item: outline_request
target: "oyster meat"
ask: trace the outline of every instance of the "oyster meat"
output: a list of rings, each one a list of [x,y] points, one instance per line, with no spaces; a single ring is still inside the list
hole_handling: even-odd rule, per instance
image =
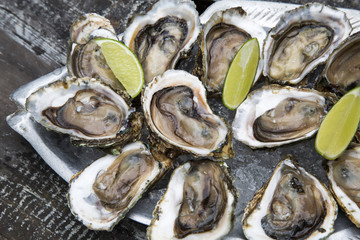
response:
[[[273,81],[284,83],[296,84],[300,81],[319,64],[325,62],[334,49],[340,45],[342,41],[348,37],[352,29],[349,21],[345,13],[332,7],[328,7],[318,3],[313,3],[305,5],[284,13],[275,27],[270,30],[265,41],[264,48],[264,67],[263,74],[268,77]]]
[[[73,214],[87,227],[94,230],[104,230],[111,231],[113,227],[117,224],[136,203],[141,197],[152,185],[156,181],[168,170],[169,166],[165,161],[164,164],[153,157],[150,152],[142,142],[135,142],[124,147],[120,155],[107,155],[95,161],[90,165],[72,177],[67,197],[69,206]]]
[[[350,149],[344,152],[337,160],[333,161],[328,161],[327,164],[328,165],[327,174],[330,184],[330,189],[338,203],[342,208],[345,212],[351,221],[360,229],[360,145],[356,144]]]
[[[90,13],[84,15],[74,22],[70,30],[70,41],[67,57],[67,68],[70,76],[81,77],[91,77],[100,79],[115,89],[123,90],[124,89],[120,82],[117,79],[106,62],[105,58],[102,53],[100,48],[94,40],[97,38],[108,38],[118,40],[117,36],[114,29],[109,20],[95,13]]]
[[[339,88],[344,91],[349,90],[357,86],[360,86],[360,31],[349,38],[337,49],[333,53],[330,57],[324,70],[326,79],[331,85]]]
[[[262,55],[262,50],[263,42],[266,36],[266,31],[260,26],[246,16],[246,12],[240,7],[241,2],[237,2],[239,5],[235,7],[224,9],[224,1],[217,1],[210,6],[201,16],[211,16],[205,25],[200,35],[199,52],[197,57],[201,56],[201,64],[199,59],[198,61],[197,72],[208,91],[215,93],[221,93],[227,71],[233,59],[238,51],[245,42],[251,38],[257,37],[260,47],[260,55]],[[264,61],[260,60],[254,82],[254,84],[261,74]],[[235,5],[236,2],[231,5]]]
[[[136,54],[143,68],[144,72],[145,84],[147,84],[156,76],[163,73],[168,69],[174,68],[180,56],[190,50],[196,40],[200,30],[200,25],[198,13],[195,4],[189,0],[160,0],[144,15],[135,17],[124,33],[123,40],[126,45]]]
[[[100,80],[88,78],[72,78],[68,77],[62,80],[59,80],[48,85],[31,94],[26,101],[26,110],[31,114],[34,119],[48,129],[70,135],[72,142],[76,145],[85,145],[91,147],[100,147],[121,146],[140,137],[143,119],[143,115],[134,111],[130,106],[129,102],[130,98],[125,92],[121,92],[120,95],[108,86],[103,84]]]
[[[175,150],[174,148],[201,156],[216,156],[227,159],[234,154],[231,145],[231,137],[226,124],[222,119],[214,114],[207,103],[205,89],[198,78],[182,70],[168,70],[163,74],[154,78],[154,80],[146,87],[142,97],[142,104],[147,124],[151,132],[150,135],[153,139],[149,138],[159,151],[163,147],[166,149]],[[156,143],[158,139],[162,140],[161,144]]]
[[[149,240],[176,239],[220,239],[230,232],[234,223],[234,213],[237,195],[226,169],[219,164],[210,160],[200,160],[196,161],[190,161],[176,168],[172,175],[166,191],[158,203],[154,211],[152,220],[147,230],[147,236]]]
[[[334,223],[337,216],[337,205],[331,194],[327,189],[324,184],[303,169],[293,160],[291,156],[287,156],[278,164],[273,174],[268,183],[263,186],[255,195],[245,210],[242,222],[244,234],[249,240],[254,239],[324,239],[334,231]]]
[[[247,98],[238,108],[232,126],[234,138],[253,148],[272,147],[289,143],[310,137],[317,131],[323,118],[324,118],[330,105],[334,101],[335,95],[328,93],[322,93],[312,89],[285,87],[274,85],[265,86],[250,93]]]

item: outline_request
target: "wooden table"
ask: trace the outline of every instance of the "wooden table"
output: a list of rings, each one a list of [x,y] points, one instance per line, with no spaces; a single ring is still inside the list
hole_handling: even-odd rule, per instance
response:
[[[145,239],[146,226],[125,218],[112,232],[98,232],[89,230],[74,218],[67,205],[65,196],[69,185],[55,173],[41,158],[26,141],[6,124],[5,117],[18,109],[8,98],[14,90],[28,82],[65,65],[69,28],[73,21],[84,13],[95,12],[105,16],[110,19],[119,34],[124,30],[127,22],[133,14],[144,12],[155,0],[148,1],[132,0],[123,1],[99,0],[74,1],[66,0],[2,0],[0,4],[0,70],[1,78],[0,82],[1,96],[0,127],[1,131],[0,142],[0,238],[11,239],[47,239],[70,238],[79,239],[84,238],[99,239]],[[360,8],[360,0],[343,1],[339,0],[321,0],[321,2],[337,7]],[[198,1],[199,12],[211,1]],[[293,0],[283,2],[300,3],[305,2]]]

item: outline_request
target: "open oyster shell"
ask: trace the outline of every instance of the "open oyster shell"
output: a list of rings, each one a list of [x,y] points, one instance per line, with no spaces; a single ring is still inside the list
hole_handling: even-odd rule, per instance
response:
[[[152,6],[151,10],[144,15],[136,16],[124,32],[123,41],[137,56],[143,68],[144,72],[145,84],[148,84],[153,78],[169,69],[173,69],[179,58],[191,49],[197,38],[200,31],[200,25],[198,13],[195,4],[189,0],[161,0]]]
[[[257,38],[260,46],[260,54],[262,57],[262,49],[264,40],[266,36],[266,31],[258,24],[246,16],[246,12],[240,7],[241,2],[235,1],[230,4],[234,7],[226,8],[228,1],[217,1],[210,6],[200,17],[200,20],[204,16],[209,18],[206,22],[200,35],[197,65],[195,71],[202,81],[209,92],[216,93],[221,93],[228,68],[237,52],[246,41],[255,37]],[[262,58],[259,62],[257,71],[254,82],[255,83],[262,73],[263,63]]]
[[[176,168],[173,173],[165,193],[158,203],[154,211],[152,220],[147,230],[147,236],[149,240],[176,239],[193,239],[220,239],[230,232],[234,223],[234,211],[236,206],[237,192],[233,186],[227,171],[225,167],[216,162],[209,160],[199,160],[195,161],[190,161]]]
[[[342,43],[349,35],[352,29],[345,13],[332,7],[328,7],[318,3],[310,3],[284,13],[275,27],[270,30],[264,44],[264,65],[263,74],[272,81],[283,83],[297,84],[299,82],[318,65],[326,61],[334,49]]]
[[[94,40],[97,38],[108,38],[118,40],[117,36],[114,29],[109,20],[95,13],[90,13],[84,15],[74,22],[70,30],[70,37],[69,46],[67,54],[67,68],[70,76],[81,77],[91,77],[100,79],[115,89],[124,90],[123,86],[121,84],[117,79],[106,62],[105,58],[101,52],[100,48]]]
[[[347,39],[331,54],[324,69],[324,75],[330,85],[338,89],[343,93],[357,86],[360,86],[360,31]]]
[[[136,140],[140,137],[143,120],[143,115],[134,111],[130,106],[130,97],[124,92],[116,92],[110,87],[106,85],[101,81],[93,78],[74,78],[67,77],[54,82],[38,90],[30,95],[26,101],[26,109],[32,116],[35,120],[46,128],[57,132],[70,135],[71,142],[76,145],[83,145],[91,147],[117,147]]]
[[[111,231],[118,222],[125,217],[126,213],[132,208],[141,197],[169,168],[169,162],[164,161],[162,162],[152,156],[148,148],[141,142],[135,142],[124,147],[120,155],[107,155],[95,161],[90,165],[72,177],[67,197],[69,206],[73,214],[87,227],[94,230],[104,230]]]
[[[164,73],[154,78],[152,82],[146,87],[142,95],[142,105],[144,112],[146,123],[150,130],[150,141],[157,150],[173,156],[181,152],[189,152],[198,156],[212,156],[226,159],[234,155],[231,142],[231,134],[224,120],[213,113],[207,102],[205,89],[198,78],[182,70],[169,70]]]
[[[329,109],[335,101],[336,97],[332,94],[319,92],[315,90],[303,88],[302,89],[285,86],[284,87],[272,84],[253,91],[249,94],[244,102],[238,108],[232,126],[234,138],[253,148],[273,147],[301,140],[312,136],[318,129],[322,120]]]
[[[254,239],[324,239],[334,231],[334,223],[337,216],[337,205],[332,196],[323,183],[307,172],[294,161],[290,155],[284,158],[277,166],[271,178],[255,195],[245,210],[242,222],[244,234],[249,240]]]
[[[116,38],[115,31],[109,20],[95,13],[89,13],[85,14],[73,23],[70,29],[70,43],[85,44],[91,39],[95,37],[100,36],[109,38]]]
[[[352,222],[360,229],[360,144],[352,145],[352,148],[346,151],[336,160],[327,162],[328,169],[327,170],[327,174],[330,184],[330,189],[338,203]]]

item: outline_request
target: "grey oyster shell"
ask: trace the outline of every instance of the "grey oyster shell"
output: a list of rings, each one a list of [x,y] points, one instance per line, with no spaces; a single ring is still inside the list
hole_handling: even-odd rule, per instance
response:
[[[73,144],[82,146],[107,148],[110,147],[120,147],[127,143],[134,141],[140,138],[143,119],[142,113],[137,113],[130,105],[130,98],[126,92],[117,92],[98,79],[88,78],[67,77],[54,82],[36,91],[29,96],[26,101],[26,109],[32,116],[35,120],[49,130],[69,135]]]
[[[70,181],[67,197],[69,207],[78,220],[82,222],[87,227],[94,230],[104,230],[111,231],[118,222],[125,217],[126,213],[131,209],[147,190],[169,170],[169,164],[162,159],[161,161],[151,154],[149,149],[141,142],[137,142],[126,145],[123,149],[120,155],[108,155],[96,160],[87,167],[73,176]]]
[[[313,176],[307,172],[294,161],[292,156],[288,155],[278,164],[272,176],[266,184],[255,194],[253,199],[249,203],[245,210],[242,221],[242,225],[245,235],[249,240],[258,239],[276,239],[280,238],[285,239],[299,238],[304,239],[323,239],[330,235],[334,230],[334,223],[337,217],[338,208],[336,203],[326,186]]]
[[[250,92],[245,101],[241,103],[237,109],[235,117],[232,124],[232,128],[235,139],[242,142],[252,148],[274,147],[308,138],[312,136],[316,133],[325,114],[335,102],[337,98],[334,94],[321,92],[312,89],[304,88],[297,88],[272,84]],[[316,116],[315,120],[311,119]],[[265,123],[260,125],[263,121]]]
[[[265,41],[264,50],[264,64],[263,75],[267,77],[273,82],[295,84],[299,83],[302,79],[318,65],[325,62],[334,49],[340,45],[349,35],[352,29],[349,21],[344,12],[318,3],[310,3],[284,13],[275,27],[270,30]]]
[[[215,239],[220,239],[230,232],[233,227],[235,218],[234,213],[237,200],[237,190],[232,186],[232,181],[225,166],[207,159],[189,161],[178,167],[174,171],[170,179],[166,192],[159,201],[153,213],[153,218],[147,230],[147,236],[149,240],[182,239],[186,240]]]
[[[351,89],[355,87],[360,86],[360,32],[356,32],[358,33],[352,35],[341,44],[330,56],[324,69],[324,75],[330,85],[336,88],[341,92],[344,93]]]
[[[153,5],[151,9],[144,15],[139,15],[133,18],[130,24],[125,30],[123,38],[124,43],[133,51],[138,58],[144,70],[145,85],[149,83],[153,78],[169,69],[173,69],[178,60],[185,55],[191,48],[195,42],[200,31],[200,25],[198,13],[195,4],[189,0],[161,0]]]
[[[142,95],[142,105],[147,125],[149,129],[150,133],[149,139],[154,148],[164,153],[174,156],[182,152],[186,152],[191,153],[197,156],[211,156],[221,159],[227,159],[233,156],[233,152],[231,138],[231,131],[229,130],[225,121],[213,113],[207,102],[205,89],[198,78],[182,70],[168,70],[164,73],[154,78],[152,82],[146,87]]]
[[[360,144],[353,144],[350,148],[343,153],[337,160],[327,162],[327,174],[329,181],[330,185],[330,189],[338,203],[352,222],[360,229],[360,201],[359,197],[360,191],[360,173]]]
[[[74,22],[70,30],[70,37],[69,46],[67,54],[67,68],[70,76],[81,77],[91,77],[100,79],[115,89],[124,90],[123,86],[121,84],[117,79],[106,62],[105,58],[101,52],[100,48],[94,40],[97,38],[108,38],[118,40],[117,36],[114,29],[109,20],[95,13],[89,13],[84,15]]]
[[[199,48],[197,56],[197,65],[194,72],[201,80],[210,93],[221,94],[227,71],[235,55],[245,42],[251,38],[257,38],[260,46],[260,56],[262,56],[263,43],[266,36],[266,32],[264,28],[246,16],[246,12],[240,6],[242,2],[236,1],[231,2],[227,1],[217,1],[210,6],[199,18],[205,20],[203,29],[200,34],[199,41]],[[264,62],[260,59],[253,84],[260,78]]]

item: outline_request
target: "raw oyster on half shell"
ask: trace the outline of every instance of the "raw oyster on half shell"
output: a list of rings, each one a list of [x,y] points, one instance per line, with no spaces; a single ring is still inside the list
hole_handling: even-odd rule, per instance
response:
[[[114,29],[109,20],[95,13],[90,13],[84,15],[74,22],[70,30],[70,36],[69,47],[67,55],[67,68],[70,76],[81,77],[91,77],[100,79],[115,89],[121,90],[125,89],[117,79],[108,65],[101,51],[101,49],[94,40],[97,38],[108,38],[118,40],[117,36]]]
[[[119,155],[107,155],[95,161],[90,165],[72,177],[70,181],[70,187],[67,196],[69,206],[73,214],[87,227],[94,230],[104,230],[111,231],[113,227],[117,224],[136,203],[141,197],[169,168],[168,162],[162,162],[152,156],[148,148],[141,142],[136,142],[125,146]]]
[[[212,156],[227,159],[233,155],[231,140],[231,135],[226,123],[219,117],[213,113],[207,102],[205,89],[198,78],[182,70],[169,70],[155,78],[145,89],[142,96],[142,105],[147,125],[150,130],[150,141],[157,150],[165,152],[183,151],[191,153],[198,156]]]
[[[326,61],[333,50],[341,44],[349,35],[352,29],[349,21],[343,11],[317,3],[310,3],[284,13],[275,27],[270,30],[265,41],[264,48],[264,67],[263,74],[273,81],[283,83],[297,84],[299,82],[318,65]]]
[[[352,222],[360,229],[360,145],[356,144],[346,151],[336,160],[327,162],[328,169],[327,170],[327,174],[330,184],[330,189],[338,203]]]
[[[83,145],[91,147],[101,147],[122,146],[127,143],[137,140],[140,136],[143,120],[143,115],[134,111],[130,106],[130,96],[125,92],[117,92],[98,79],[90,78],[72,78],[68,77],[52,83],[38,90],[30,95],[26,101],[26,109],[38,123],[42,124],[46,128],[61,133],[70,135],[72,143],[76,145]]]
[[[246,12],[240,7],[241,2],[236,1],[230,5],[238,4],[238,6],[230,8],[224,9],[223,5],[229,1],[217,1],[210,6],[201,16],[211,16],[205,24],[200,36],[198,58],[198,65],[196,68],[196,73],[200,78],[209,92],[216,93],[221,93],[228,68],[236,54],[243,44],[250,39],[256,37],[258,40],[260,46],[260,55],[262,55],[262,48],[264,40],[266,36],[266,31],[259,25],[246,16]],[[262,72],[263,62],[261,58],[258,67],[254,82],[259,78]]]
[[[331,194],[323,183],[307,172],[294,161],[291,156],[286,156],[277,166],[271,178],[255,195],[245,210],[242,222],[244,234],[249,240],[256,239],[323,239],[330,235],[334,230],[334,225],[337,215],[337,205]]]
[[[230,232],[234,223],[234,212],[236,204],[237,193],[224,166],[210,160],[197,160],[187,162],[174,170],[165,193],[158,203],[154,211],[151,223],[147,230],[147,236],[149,240],[182,239],[186,240],[205,239],[209,240],[214,239],[220,239]]]
[[[335,95],[328,93],[324,93],[309,89],[302,89],[272,84],[253,91],[249,94],[243,103],[238,108],[232,126],[234,138],[253,148],[272,147],[281,145],[301,140],[312,136],[318,129],[321,122],[335,99]]]
[[[336,49],[333,53],[329,58],[329,59],[324,70],[325,76],[329,84],[345,92],[357,86],[360,86],[360,32],[359,32],[349,37],[338,49]]]
[[[180,57],[190,50],[197,38],[200,31],[200,25],[198,13],[195,4],[189,0],[161,0],[153,5],[150,11],[143,15],[134,17],[124,33],[123,40],[126,45],[133,51],[138,58],[143,68],[144,72],[145,84],[147,84],[156,76],[161,74],[169,69],[173,69]]]

